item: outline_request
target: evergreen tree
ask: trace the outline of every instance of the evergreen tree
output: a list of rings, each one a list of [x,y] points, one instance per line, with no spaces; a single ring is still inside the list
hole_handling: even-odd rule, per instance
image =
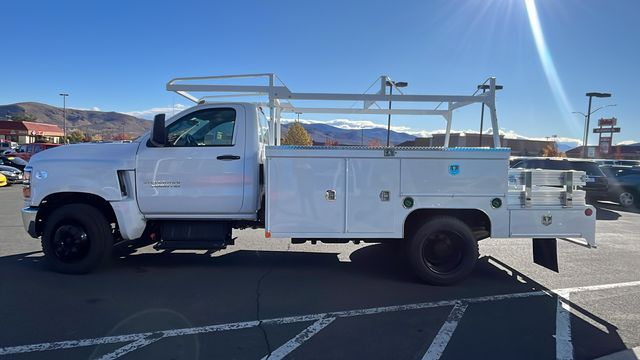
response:
[[[290,126],[288,131],[282,142],[283,145],[302,145],[307,146],[312,145],[313,142],[312,139],[308,133],[300,123],[296,121]]]

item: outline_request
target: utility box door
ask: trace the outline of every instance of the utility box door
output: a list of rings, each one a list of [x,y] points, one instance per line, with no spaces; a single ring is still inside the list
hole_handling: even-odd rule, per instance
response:
[[[347,185],[347,232],[354,233],[393,233],[396,213],[401,209],[399,191],[400,159],[377,159],[355,158],[348,160]]]
[[[346,159],[340,158],[311,158],[275,157],[268,159],[267,194],[268,199],[267,218],[268,224],[267,228],[274,233],[345,233],[346,175]]]

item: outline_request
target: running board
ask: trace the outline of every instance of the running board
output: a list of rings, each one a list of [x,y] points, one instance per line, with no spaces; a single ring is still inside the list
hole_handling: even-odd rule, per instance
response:
[[[226,244],[222,242],[202,241],[161,241],[154,245],[154,249],[159,250],[169,249],[170,250],[209,250],[216,249],[218,250],[226,248]]]

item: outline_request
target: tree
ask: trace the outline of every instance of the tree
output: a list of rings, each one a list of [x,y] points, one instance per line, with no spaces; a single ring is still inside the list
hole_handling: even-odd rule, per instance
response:
[[[290,126],[288,131],[282,142],[285,145],[300,145],[307,146],[312,145],[313,142],[312,139],[308,133],[300,123],[296,121]]]
[[[382,144],[379,139],[375,138],[368,141],[368,146],[371,147],[378,147],[382,146]]]
[[[332,139],[328,137],[325,140],[325,146],[336,146],[338,145],[338,141]]]
[[[79,143],[84,141],[85,136],[83,132],[77,129],[76,129],[72,131],[67,135],[67,136],[69,143]]]
[[[557,147],[551,144],[548,144],[541,152],[540,156],[551,157],[561,157],[562,153],[558,151]]]

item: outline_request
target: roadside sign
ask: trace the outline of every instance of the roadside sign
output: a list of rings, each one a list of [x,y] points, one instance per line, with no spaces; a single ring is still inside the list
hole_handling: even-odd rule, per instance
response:
[[[595,156],[595,147],[588,147],[587,150],[587,157],[590,158],[594,158]]]
[[[613,117],[614,118],[606,119],[602,118],[598,120],[598,126],[612,126],[612,127],[617,125],[617,118]]]
[[[620,133],[621,129],[620,127],[612,127],[610,128],[595,128],[593,129],[593,133]]]
[[[608,154],[611,147],[611,142],[612,138],[610,137],[601,137],[599,140],[599,149],[601,154]]]

